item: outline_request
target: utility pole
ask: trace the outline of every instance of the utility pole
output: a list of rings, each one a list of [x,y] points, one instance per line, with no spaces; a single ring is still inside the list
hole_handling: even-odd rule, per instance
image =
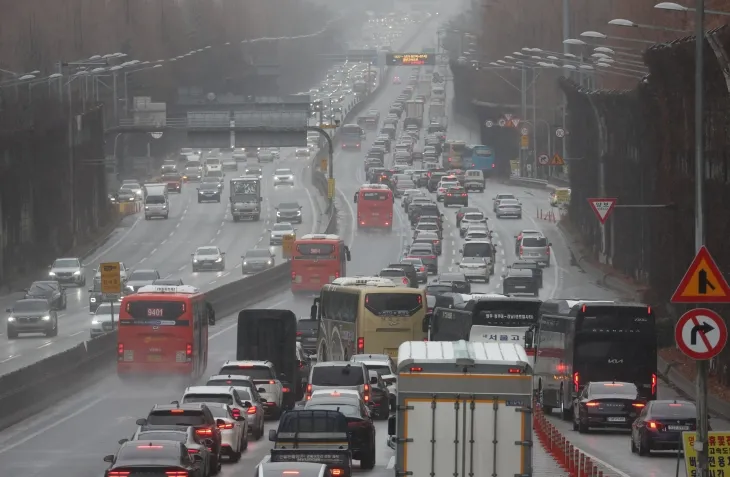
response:
[[[695,247],[697,252],[705,243],[704,188],[705,173],[704,160],[704,37],[704,28],[705,0],[696,0],[695,19],[696,38],[695,55],[695,139]],[[698,477],[709,477],[708,454],[708,416],[707,393],[708,360],[698,360],[696,384],[697,436],[694,446],[697,453],[697,463]]]
[[[568,155],[567,150],[567,102],[567,96],[564,92],[563,96],[562,119],[562,128],[566,133],[562,140],[562,156],[564,160],[567,160]],[[563,29],[563,40],[566,40],[570,38],[570,0],[563,0],[562,3]],[[563,49],[564,53],[569,53],[569,46],[563,42]],[[565,68],[563,74],[565,78],[569,78],[569,71]]]
[[[521,68],[521,86],[520,90],[521,94],[521,118],[527,118],[527,69],[524,65]],[[527,155],[525,150],[524,152],[521,143],[519,144],[520,160],[520,173],[522,177],[526,176],[526,169]]]

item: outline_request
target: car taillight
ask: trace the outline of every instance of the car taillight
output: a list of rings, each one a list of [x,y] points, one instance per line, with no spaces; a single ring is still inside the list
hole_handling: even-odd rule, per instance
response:
[[[467,194],[466,193],[462,193],[461,196],[463,197],[467,197]]]
[[[231,423],[224,423],[226,424],[222,424],[218,425],[218,428],[221,429],[233,429],[234,425]]]
[[[236,419],[240,418],[241,412],[238,408],[232,408],[231,413],[232,411],[232,416]]]
[[[446,195],[450,197],[453,195],[449,193],[449,194]]]
[[[124,354],[124,344],[122,343],[118,343],[117,350],[118,358],[119,360],[123,360]]]
[[[656,421],[647,421],[646,424],[646,428],[653,431],[657,431],[661,430],[664,426],[664,425]]]
[[[199,453],[199,450],[197,449],[188,449],[188,453],[191,454],[195,454]]]
[[[428,256],[428,258],[432,259],[436,259],[438,258],[434,255],[430,255],[432,256]]]
[[[573,373],[573,378],[574,388],[575,392],[579,392],[579,386],[580,382],[579,375],[578,371]]]
[[[493,168],[495,168],[495,164],[494,163],[490,166]]]
[[[434,239],[433,244],[439,244],[440,242],[439,240],[435,240]]]
[[[312,386],[311,384],[307,384],[306,392],[307,394],[306,398],[307,400],[311,399],[312,390]]]
[[[340,477],[344,475],[344,473],[343,469],[335,468],[330,468],[330,475],[333,477]]]
[[[302,336],[303,333],[301,331],[297,331],[296,334],[296,336]]]
[[[348,423],[348,428],[358,428],[367,427],[368,425],[369,424],[365,421],[351,421],[349,422]]]
[[[367,402],[369,401],[370,397],[370,388],[369,384],[365,384],[364,387],[364,401]]]
[[[165,473],[166,477],[188,477],[188,475],[189,475],[187,471],[166,471]]]
[[[656,374],[652,374],[651,389],[652,396],[656,395],[657,387],[657,376]]]
[[[357,342],[357,346],[358,352],[364,352],[364,337],[358,337]]]
[[[547,246],[546,249],[546,254],[549,255],[550,255],[551,251],[549,246]]]
[[[255,407],[251,407],[247,409],[247,414],[256,414],[256,409]]]
[[[638,408],[643,408],[645,407],[645,403],[639,402],[635,402],[637,403],[633,403],[632,406]]]
[[[109,471],[107,475],[109,477],[127,477],[129,476],[131,472],[129,471]]]
[[[292,271],[291,274],[291,278],[293,281],[296,280],[296,272]]]
[[[426,270],[424,266],[421,266],[420,269],[421,272],[425,272]]]
[[[524,250],[523,246],[520,246],[519,251],[519,255],[522,256],[523,254],[523,250]]]
[[[450,156],[448,159],[449,162],[452,162],[452,158]]]
[[[186,358],[190,359],[191,358],[192,358],[193,351],[192,344],[188,343],[186,346]]]
[[[287,393],[291,392],[291,389],[287,387],[283,387],[282,390],[283,393]]]
[[[195,430],[196,435],[200,436],[207,437],[213,436],[213,432],[212,429],[208,428],[200,428]]]
[[[584,404],[588,407],[598,407],[600,403],[592,401]]]

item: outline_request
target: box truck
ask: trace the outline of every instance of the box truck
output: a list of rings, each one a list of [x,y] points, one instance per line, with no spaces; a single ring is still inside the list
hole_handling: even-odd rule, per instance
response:
[[[524,350],[520,345],[494,342],[462,342],[433,342],[411,341],[402,343],[398,351],[397,373],[398,385],[396,412],[389,420],[388,427],[391,447],[395,448],[395,476],[427,477],[432,476],[468,477],[474,476],[532,477],[532,369]]]

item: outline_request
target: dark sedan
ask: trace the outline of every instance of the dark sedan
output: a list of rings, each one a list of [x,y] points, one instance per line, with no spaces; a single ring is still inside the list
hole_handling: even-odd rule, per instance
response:
[[[47,300],[53,309],[60,310],[66,309],[67,305],[67,298],[65,290],[57,281],[34,281],[28,289],[25,290],[25,299],[41,298]]]
[[[462,273],[443,273],[438,276],[436,283],[446,285],[451,285],[453,292],[465,294],[471,294],[471,286],[465,275]]]
[[[58,333],[58,320],[56,312],[46,299],[23,299],[17,301],[12,307],[5,310],[10,314],[7,319],[7,333],[8,339],[12,339],[17,338],[20,333],[42,333],[49,337],[55,337]]]
[[[312,354],[316,353],[317,349],[317,341],[319,329],[319,321],[310,319],[300,319],[297,323],[297,328],[296,337],[297,341],[301,343],[302,349],[306,352]]]
[[[630,429],[632,423],[643,410],[646,405],[645,400],[641,399],[637,388],[633,383],[619,382],[592,382],[587,384],[575,400],[573,406],[573,429],[583,433],[587,432],[591,427]]]
[[[275,265],[275,258],[268,248],[266,249],[252,249],[247,251],[245,255],[241,257],[243,259],[242,266],[242,274],[256,273],[271,268]]]
[[[105,477],[123,477],[140,474],[147,474],[151,466],[157,471],[163,471],[163,475],[171,476],[204,477],[205,473],[202,466],[203,456],[190,452],[185,445],[178,441],[147,440],[143,441],[130,441],[123,443],[115,455],[106,455],[103,460],[111,465],[105,473]]]
[[[297,202],[285,202],[279,204],[276,208],[276,219],[277,223],[282,222],[287,222],[301,224],[302,222],[302,206]]]
[[[202,183],[197,189],[198,193],[198,203],[207,202],[221,202],[221,189],[218,183],[210,182]]]
[[[631,430],[631,451],[642,456],[648,455],[654,450],[679,450],[682,442],[682,433],[688,431],[696,431],[697,424],[696,420],[697,410],[694,403],[682,400],[657,400],[648,402],[645,409],[633,423]]]
[[[370,383],[370,387],[372,399],[370,403],[371,410],[377,419],[386,420],[390,414],[390,394],[387,385],[378,371],[371,370],[369,371]]]

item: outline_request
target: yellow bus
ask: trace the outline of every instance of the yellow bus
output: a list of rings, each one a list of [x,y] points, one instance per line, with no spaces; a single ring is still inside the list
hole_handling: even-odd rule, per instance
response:
[[[379,354],[384,353],[396,357],[400,344],[406,341],[422,340],[426,338],[427,323],[426,318],[427,305],[425,290],[406,287],[382,277],[343,277],[323,286],[319,297],[315,299],[311,311],[312,318],[319,320],[317,356],[318,361],[348,361],[352,355],[366,353]]]

